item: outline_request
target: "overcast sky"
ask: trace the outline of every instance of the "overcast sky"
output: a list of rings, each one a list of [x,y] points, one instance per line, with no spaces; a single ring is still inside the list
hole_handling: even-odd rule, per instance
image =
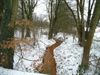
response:
[[[39,17],[46,17],[47,19],[47,13],[46,8],[46,4],[45,0],[39,0],[37,7],[35,8],[34,13],[37,13],[35,14]]]

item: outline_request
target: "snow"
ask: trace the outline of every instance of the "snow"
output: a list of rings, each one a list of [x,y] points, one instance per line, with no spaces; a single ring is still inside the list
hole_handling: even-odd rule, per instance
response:
[[[33,73],[25,72],[13,70],[9,69],[5,69],[1,67],[0,68],[0,75],[47,75],[45,74]]]
[[[30,45],[26,43],[23,43],[19,44],[19,46],[15,49],[14,60],[14,70],[10,70],[2,68],[0,68],[0,75],[14,75],[16,72],[16,75],[44,75],[36,72],[39,72],[35,69],[42,61],[43,55],[46,49],[46,47],[47,47],[55,43],[55,41],[53,39],[49,40],[48,39],[46,35],[39,35],[39,37],[37,41],[37,44],[36,42],[34,47],[32,43],[30,43]],[[59,33],[55,38],[57,38],[65,41],[58,47],[54,50],[54,57],[56,61],[57,67],[56,65],[57,71],[57,75],[74,75],[78,74],[79,65],[80,65],[82,60],[83,48],[78,45],[77,37],[75,40],[74,40],[72,35],[66,35],[65,38],[63,33]],[[100,59],[100,32],[96,32],[94,35],[94,37],[91,49],[90,56],[90,67],[88,71],[83,74],[86,75],[99,75],[98,72],[99,74],[100,66],[100,62],[99,64],[98,59]],[[96,67],[98,66],[99,68]],[[93,61],[94,60],[96,61]]]
[[[18,70],[23,71],[33,72],[37,70],[35,68],[42,62],[42,58],[44,53],[46,49],[46,47],[49,47],[47,46],[54,44],[52,43],[56,43],[55,42],[53,39],[49,40],[48,39],[45,35],[42,35],[40,39],[38,39],[38,41],[34,47],[31,47],[29,44],[28,46],[26,42],[26,44],[22,44],[21,47],[22,51],[21,53],[20,48],[16,48],[16,50],[14,51],[16,51],[14,55],[14,69]]]
[[[54,54],[55,52],[55,57],[57,64],[57,75],[76,75],[78,68],[79,64],[81,64],[82,55],[83,51],[83,48],[78,45],[77,41],[73,42],[72,38],[73,40],[72,36],[69,36],[68,39],[64,40],[66,41],[62,43],[59,47],[55,49]]]
[[[100,32],[94,34],[95,37],[92,39],[99,41],[100,43]]]

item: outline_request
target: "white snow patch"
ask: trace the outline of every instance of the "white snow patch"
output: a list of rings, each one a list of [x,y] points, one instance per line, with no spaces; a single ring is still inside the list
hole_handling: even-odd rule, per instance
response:
[[[5,69],[1,67],[0,68],[0,75],[46,75],[46,74],[34,73],[25,72],[13,70],[9,69]]]
[[[35,69],[38,65],[39,64],[43,61],[42,60],[43,56],[46,49],[46,47],[47,47],[53,44],[54,43],[56,42],[52,39],[50,40],[48,40],[47,36],[43,35],[41,35],[41,38],[39,38],[36,44],[35,43],[35,47],[34,45],[33,47],[29,45],[26,43],[27,44],[23,44],[19,45],[21,46],[21,50],[20,47],[16,48],[14,56],[14,69],[17,70],[30,72],[34,72],[37,70]],[[22,53],[21,51],[22,49]]]
[[[76,75],[78,68],[78,67],[81,63],[82,56],[83,52],[83,48],[78,45],[77,41],[75,42],[73,42],[72,36],[69,36],[68,39],[65,40],[65,42],[63,42],[60,46],[55,49],[54,53],[55,57],[54,55],[57,65],[57,75]]]

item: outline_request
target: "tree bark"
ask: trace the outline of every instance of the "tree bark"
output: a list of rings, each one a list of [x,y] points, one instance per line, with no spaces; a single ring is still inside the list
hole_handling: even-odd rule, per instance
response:
[[[22,17],[20,18],[24,19],[25,18],[24,14],[25,16],[24,7],[24,0],[21,0],[21,13]],[[24,34],[25,30],[24,26],[22,26],[21,31],[22,32],[21,36],[22,40],[24,38]]]
[[[4,3],[3,5],[3,0],[0,0],[0,24],[1,24],[2,17],[3,15],[2,16],[3,12],[3,7]],[[0,26],[1,26],[2,25],[0,25]]]
[[[99,11],[100,5],[100,0],[96,0],[96,2],[93,14],[90,25],[91,25],[90,28],[89,35],[88,33],[87,39],[85,43],[83,56],[82,63],[83,65],[87,65],[88,67],[89,63],[89,58],[90,50],[93,38],[95,30],[100,18],[100,9]]]
[[[9,0],[11,1],[7,0],[3,0],[4,2],[4,6],[3,10],[5,10],[5,12],[3,14],[2,23],[1,21],[1,26],[0,30],[1,30],[0,40],[0,44],[5,44],[3,43],[9,41],[9,43],[14,36],[14,28],[9,26],[10,21],[13,20],[13,23],[17,14],[18,13],[14,11],[18,10],[14,8],[16,8],[16,4],[18,3],[15,3],[19,0],[14,1],[16,0],[13,1]],[[11,70],[13,67],[13,58],[14,52],[13,48],[5,48],[0,46],[0,56],[2,56],[2,58],[1,58],[2,60],[4,56],[6,59],[4,59],[4,61],[0,61],[1,64],[0,65],[6,68],[10,68]]]

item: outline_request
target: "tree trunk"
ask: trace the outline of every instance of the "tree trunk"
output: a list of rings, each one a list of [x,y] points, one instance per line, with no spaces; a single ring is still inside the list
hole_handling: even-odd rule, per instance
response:
[[[84,46],[84,27],[81,26],[83,25],[79,25],[78,34],[78,41],[80,46]]]
[[[49,21],[50,21],[49,28],[49,33],[48,37],[50,40],[53,36],[52,27],[52,23],[53,15],[52,14],[53,10],[52,12],[53,6],[53,0],[50,0],[50,14]]]
[[[26,36],[24,37],[30,37],[30,28],[26,28]]]
[[[1,25],[1,32],[0,41],[2,45],[3,43],[3,41],[8,41],[8,38],[12,38],[13,36],[13,30],[11,30],[13,29],[9,30],[8,23],[10,22],[11,14],[11,5],[9,0],[4,0],[4,10],[5,10],[4,14]],[[0,47],[0,57],[2,53],[3,56],[3,54],[7,55],[8,59],[4,61],[9,62],[7,63],[1,61],[0,63],[2,63],[0,65],[7,68],[13,68],[12,58],[13,59],[11,56],[13,55],[12,52],[14,50]]]
[[[82,65],[87,65],[88,67],[89,63],[89,58],[90,50],[93,38],[96,27],[97,23],[98,24],[100,16],[100,9],[99,11],[100,5],[100,0],[96,0],[96,2],[93,14],[92,19],[90,25],[91,25],[90,28],[89,35],[88,33],[87,39],[85,43],[83,56],[82,63]]]
[[[22,19],[26,18],[25,17],[24,14],[25,16],[24,7],[24,2],[25,1],[21,0],[21,11]],[[22,34],[21,37],[23,40],[24,36],[24,34],[25,30],[24,32],[25,28],[26,27],[22,26],[21,30]]]
[[[0,0],[0,24],[1,24],[2,17],[3,15],[2,16],[3,12],[3,0]],[[0,26],[1,26],[2,25],[0,25]]]
[[[14,11],[18,10],[14,8],[18,8],[16,7],[17,3],[17,0],[14,0],[13,2],[10,0],[11,1],[7,0],[3,0],[4,2],[4,8],[5,12],[4,12],[1,24],[1,26],[0,31],[1,29],[0,42],[1,44],[5,44],[3,43],[9,41],[9,43],[14,36],[14,28],[13,27],[9,27],[9,23],[12,19],[13,21],[13,23],[17,14],[18,13]],[[3,67],[12,69],[13,67],[13,58],[14,52],[13,48],[5,48],[0,46],[0,56],[2,56],[0,59],[4,59],[3,58],[5,59],[2,61],[0,61],[0,66],[4,66]],[[12,13],[12,17],[11,15]],[[5,45],[7,45],[6,43]]]
[[[53,4],[53,0],[51,0],[51,7],[50,11],[51,9],[50,16],[50,21],[49,34],[48,38],[50,39],[53,38],[53,34],[54,34],[56,30],[55,31],[56,27],[55,29],[56,25],[55,25],[58,15],[58,11],[61,0],[56,0],[55,10],[53,7],[54,7]]]

